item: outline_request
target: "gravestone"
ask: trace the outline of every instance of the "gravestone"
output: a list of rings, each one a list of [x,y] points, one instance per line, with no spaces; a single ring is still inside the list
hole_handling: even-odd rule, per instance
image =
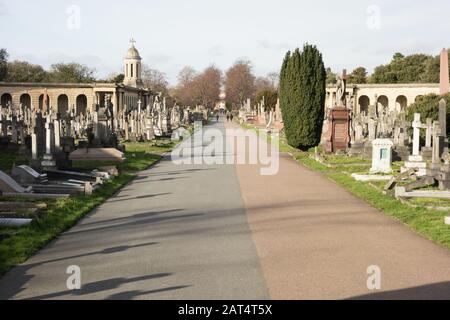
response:
[[[17,194],[24,193],[29,193],[33,190],[30,188],[24,188],[17,183],[16,181],[6,174],[4,172],[0,171],[0,192],[3,193],[19,193]]]
[[[420,128],[427,128],[423,123],[422,125],[420,118],[420,113],[415,113],[414,116],[414,121],[412,122],[413,132],[413,144],[412,155],[408,156],[408,161],[405,162],[404,167],[401,168],[401,172],[404,172],[410,169],[414,169],[418,171],[417,174],[419,176],[424,176],[428,173],[426,171],[427,165],[423,158],[420,154]]]
[[[54,138],[52,138],[53,135],[52,126],[50,122],[45,123],[46,133],[46,137],[45,141],[46,145],[46,151],[41,162],[41,167],[44,169],[52,169],[56,168],[56,162],[54,158],[52,153]]]
[[[83,149],[85,148],[76,150],[70,154],[69,159],[72,161],[107,161],[122,162],[125,160],[124,153],[114,148],[91,148]]]
[[[392,152],[393,142],[389,139],[376,139],[372,141],[372,167],[370,171],[372,173],[379,173],[377,172],[385,173],[389,173],[393,171],[391,167],[392,163]]]
[[[22,185],[41,184],[47,183],[48,182],[47,175],[45,174],[40,174],[36,171],[30,167],[25,165],[21,165],[21,166],[16,167],[12,170],[11,177],[17,182]]]
[[[444,153],[448,153],[448,148],[447,127],[447,112],[446,101],[442,98],[439,103],[439,121],[440,127],[439,136],[442,144],[439,150],[441,158],[442,157]]]
[[[425,146],[422,147],[421,151],[421,155],[425,161],[433,159],[432,158],[432,154],[433,148],[432,149],[433,129],[433,124],[431,119],[427,117],[425,126],[426,130],[425,141]]]
[[[336,105],[331,109],[327,136],[325,142],[325,148],[326,152],[347,151],[350,143],[350,109],[346,107],[346,70],[343,70],[342,77],[339,78],[336,87]]]

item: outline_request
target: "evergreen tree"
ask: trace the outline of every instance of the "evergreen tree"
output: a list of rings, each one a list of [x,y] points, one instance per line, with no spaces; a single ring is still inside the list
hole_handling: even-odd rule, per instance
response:
[[[5,80],[7,76],[7,64],[8,54],[6,50],[7,49],[0,49],[0,81],[5,81]]]
[[[321,54],[316,47],[306,44],[301,52],[297,48],[292,55],[288,52],[283,63],[280,74],[280,102],[287,140],[290,145],[304,150],[318,145],[320,141],[324,116],[324,112],[326,77],[326,73]]]

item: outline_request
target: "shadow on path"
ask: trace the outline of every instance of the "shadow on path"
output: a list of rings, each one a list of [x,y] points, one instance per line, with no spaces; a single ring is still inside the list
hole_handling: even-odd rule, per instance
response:
[[[159,244],[155,242],[153,242],[129,246],[120,246],[108,248],[100,251],[77,255],[39,262],[21,265],[15,267],[5,276],[11,276],[14,280],[14,286],[0,287],[0,300],[12,299],[16,295],[26,288],[23,286],[35,276],[27,274],[30,270],[36,267],[47,264],[61,261],[97,255],[118,253],[120,252],[124,252],[131,249],[153,245]]]
[[[352,297],[346,300],[450,300],[450,282],[442,282],[440,283],[430,284],[421,286],[389,291],[372,293],[370,294]]]
[[[83,285],[80,290],[70,290],[62,291],[44,295],[33,297],[26,300],[39,300],[56,298],[60,298],[67,295],[77,296],[81,296],[94,293],[97,293],[118,288],[122,285],[130,283],[149,280],[161,278],[171,276],[171,273],[161,273],[155,274],[142,276],[131,278],[115,278],[98,281],[90,283]]]
[[[183,286],[175,286],[164,288],[146,291],[139,291],[139,290],[123,292],[111,295],[111,296],[105,299],[109,300],[131,300],[139,296],[147,295],[164,292],[178,290],[190,287],[191,286],[185,285]]]
[[[74,231],[67,232],[65,235],[72,235],[86,233],[90,232],[107,231],[117,229],[121,229],[135,226],[136,227],[143,228],[150,224],[152,224],[164,222],[181,219],[185,219],[195,217],[199,217],[205,214],[184,214],[186,215],[181,215],[165,217],[149,217],[132,221],[125,223],[104,226],[100,227],[85,229]]]
[[[104,220],[97,221],[93,222],[85,223],[81,225],[82,227],[91,225],[114,222],[132,219],[146,218],[144,217],[154,216],[167,213],[172,213],[182,211],[182,209],[172,209],[170,210],[148,212],[140,213],[130,216],[123,217]]]
[[[161,193],[159,194],[155,194],[139,196],[128,198],[115,200],[117,197],[112,198],[111,200],[107,200],[106,203],[112,203],[126,201],[142,199],[153,198],[159,196],[168,195],[172,193]],[[147,182],[149,181],[144,181]]]

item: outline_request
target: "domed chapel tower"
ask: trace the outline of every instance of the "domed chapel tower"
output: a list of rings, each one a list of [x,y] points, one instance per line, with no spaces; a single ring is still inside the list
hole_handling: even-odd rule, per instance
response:
[[[141,77],[142,69],[142,59],[138,51],[135,47],[135,40],[131,38],[131,46],[128,50],[127,54],[124,60],[124,75],[125,75],[123,83],[128,86],[139,87],[143,87],[143,82]]]

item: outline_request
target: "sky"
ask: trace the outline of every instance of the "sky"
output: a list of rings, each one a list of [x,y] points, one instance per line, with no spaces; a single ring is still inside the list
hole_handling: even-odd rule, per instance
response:
[[[95,68],[97,77],[104,78],[113,73],[122,73],[122,60],[130,46],[129,39],[134,38],[144,63],[165,73],[170,84],[176,84],[178,72],[187,64],[199,71],[213,64],[225,71],[238,59],[243,58],[251,60],[256,75],[261,76],[279,70],[286,51],[301,47],[307,42],[316,45],[323,55],[325,65],[336,72],[346,69],[350,71],[359,66],[364,66],[371,72],[375,66],[388,63],[395,52],[406,54],[421,53],[437,55],[443,47],[450,47],[450,0],[398,0],[394,1],[376,0],[342,0],[338,1],[322,0],[221,0],[89,0],[0,0],[0,47],[8,50],[11,60],[19,59],[39,64],[46,68],[57,62],[79,62]]]

